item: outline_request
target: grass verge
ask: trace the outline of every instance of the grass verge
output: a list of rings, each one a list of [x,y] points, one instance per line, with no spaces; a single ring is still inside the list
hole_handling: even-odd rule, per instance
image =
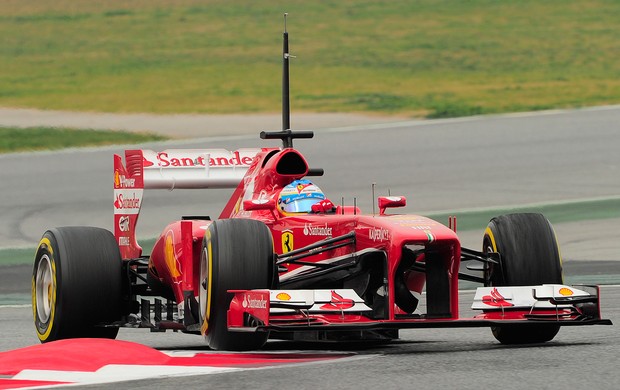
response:
[[[441,222],[447,224],[449,216],[453,215],[457,216],[458,231],[462,231],[478,229],[483,232],[491,218],[500,215],[512,213],[542,213],[554,224],[584,220],[593,220],[615,218],[620,218],[620,197],[616,198],[600,199],[553,204],[529,205],[519,207],[488,209],[458,211],[424,214],[433,219]]]
[[[24,151],[53,150],[74,147],[97,146],[120,144],[130,144],[164,140],[168,138],[162,136],[148,133],[140,133],[121,131],[83,130],[63,128],[40,127],[24,128],[18,128],[0,127],[0,153]]]
[[[478,0],[381,1],[355,0],[313,2],[268,0],[257,2],[253,0],[150,0],[93,2],[84,0],[42,0],[35,2],[5,0],[0,10],[0,34],[4,39],[0,51],[0,105],[48,109],[172,113],[278,112],[280,107],[280,85],[282,14],[288,12],[291,53],[297,56],[292,62],[292,109],[299,111],[374,112],[439,117],[612,104],[620,102],[620,63],[617,59],[619,37],[620,2],[614,0],[512,1]]]

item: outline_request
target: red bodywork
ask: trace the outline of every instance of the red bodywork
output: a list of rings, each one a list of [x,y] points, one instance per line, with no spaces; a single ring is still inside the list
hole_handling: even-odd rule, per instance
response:
[[[342,298],[335,287],[331,287],[332,298],[320,306],[322,312],[312,315],[311,322],[307,312],[270,313],[271,302],[275,299],[268,290],[237,291],[230,306],[228,322],[230,328],[248,328],[247,315],[259,320],[260,327],[274,330],[293,329],[319,329],[327,324],[338,329],[361,328],[393,328],[427,326],[440,323],[446,326],[480,326],[496,320],[512,320],[525,321],[530,309],[509,310],[488,300],[490,309],[476,318],[460,319],[458,308],[458,279],[461,260],[461,245],[456,233],[450,228],[423,216],[388,214],[391,208],[405,206],[405,197],[382,197],[378,199],[379,213],[375,215],[364,215],[355,207],[339,207],[332,213],[285,216],[278,211],[276,204],[279,191],[294,180],[306,177],[310,171],[305,158],[293,148],[225,152],[217,150],[195,151],[168,151],[157,153],[133,149],[126,152],[127,168],[123,166],[121,157],[115,155],[115,234],[124,259],[137,259],[143,254],[134,236],[144,188],[235,188],[219,218],[247,218],[263,221],[272,232],[275,253],[282,255],[333,237],[339,237],[354,233],[355,240],[343,240],[342,244],[307,257],[306,262],[325,263],[372,254],[381,267],[386,283],[387,309],[380,318],[363,310],[350,312],[345,309],[354,304],[352,298]],[[191,220],[176,221],[168,225],[156,242],[148,262],[149,272],[171,291],[175,302],[180,305],[188,295],[198,298],[200,291],[200,260],[203,236],[211,220],[196,218]],[[409,292],[420,294],[426,285],[426,314],[416,316],[397,305],[397,279]],[[414,261],[426,264],[426,273],[408,269],[404,274],[399,270],[404,254],[403,247],[416,248]],[[278,278],[283,285],[306,271],[305,266],[294,263],[281,272]],[[556,310],[540,311],[540,315],[554,313],[554,320],[575,320],[580,314],[574,311],[560,312]],[[243,308],[242,302],[249,299],[267,301],[259,308]],[[300,288],[313,288],[311,281]],[[456,221],[451,219],[451,226],[456,230]]]

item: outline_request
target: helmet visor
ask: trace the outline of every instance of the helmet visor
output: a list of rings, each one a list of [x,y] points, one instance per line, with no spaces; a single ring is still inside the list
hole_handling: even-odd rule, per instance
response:
[[[291,202],[287,204],[282,205],[282,211],[289,213],[307,213],[311,211],[312,205],[322,200],[321,198],[302,198],[304,199],[299,199]]]

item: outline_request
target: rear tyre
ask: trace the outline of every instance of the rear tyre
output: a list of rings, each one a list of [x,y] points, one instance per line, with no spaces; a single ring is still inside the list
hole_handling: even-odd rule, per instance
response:
[[[48,230],[43,236],[36,252],[32,283],[32,298],[34,321],[38,338],[42,343],[62,339],[83,337],[92,338],[115,338],[118,332],[118,327],[102,327],[101,324],[109,324],[120,319],[122,280],[122,262],[118,246],[113,235],[108,230],[92,227],[62,227]]]
[[[487,227],[483,240],[483,252],[497,252],[501,255],[499,264],[488,269],[486,277],[490,286],[515,286],[549,284],[563,284],[561,256],[554,231],[550,223],[542,214],[526,213],[499,216],[492,219]],[[559,331],[559,325],[540,325],[529,325],[492,327],[492,333],[497,340],[504,344],[515,344],[540,343],[552,340]]]
[[[270,289],[274,275],[273,268],[273,240],[270,231],[263,222],[247,219],[215,220],[206,231],[201,255],[200,298],[201,316],[203,325],[201,330],[210,348],[217,350],[252,350],[260,348],[267,342],[269,332],[255,332],[251,333],[229,332],[227,325],[227,312],[233,295],[226,291],[231,290]]]

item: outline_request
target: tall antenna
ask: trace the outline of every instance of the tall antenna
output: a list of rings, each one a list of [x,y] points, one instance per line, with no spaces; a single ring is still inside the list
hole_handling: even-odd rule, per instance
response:
[[[290,105],[289,82],[289,58],[290,56],[289,51],[288,38],[287,25],[286,25],[288,13],[284,13],[284,21],[283,44],[283,62],[282,85],[282,130],[286,130],[290,129]]]
[[[284,13],[283,55],[282,110],[282,130],[278,132],[267,132],[263,131],[259,134],[261,139],[281,139],[283,143],[283,148],[293,148],[293,139],[300,138],[313,138],[313,131],[294,131],[290,129],[290,115],[289,92],[289,58],[296,58],[288,53],[288,34],[286,24],[288,13]],[[319,170],[311,170],[311,175],[318,176],[322,175],[322,170],[318,169]]]

